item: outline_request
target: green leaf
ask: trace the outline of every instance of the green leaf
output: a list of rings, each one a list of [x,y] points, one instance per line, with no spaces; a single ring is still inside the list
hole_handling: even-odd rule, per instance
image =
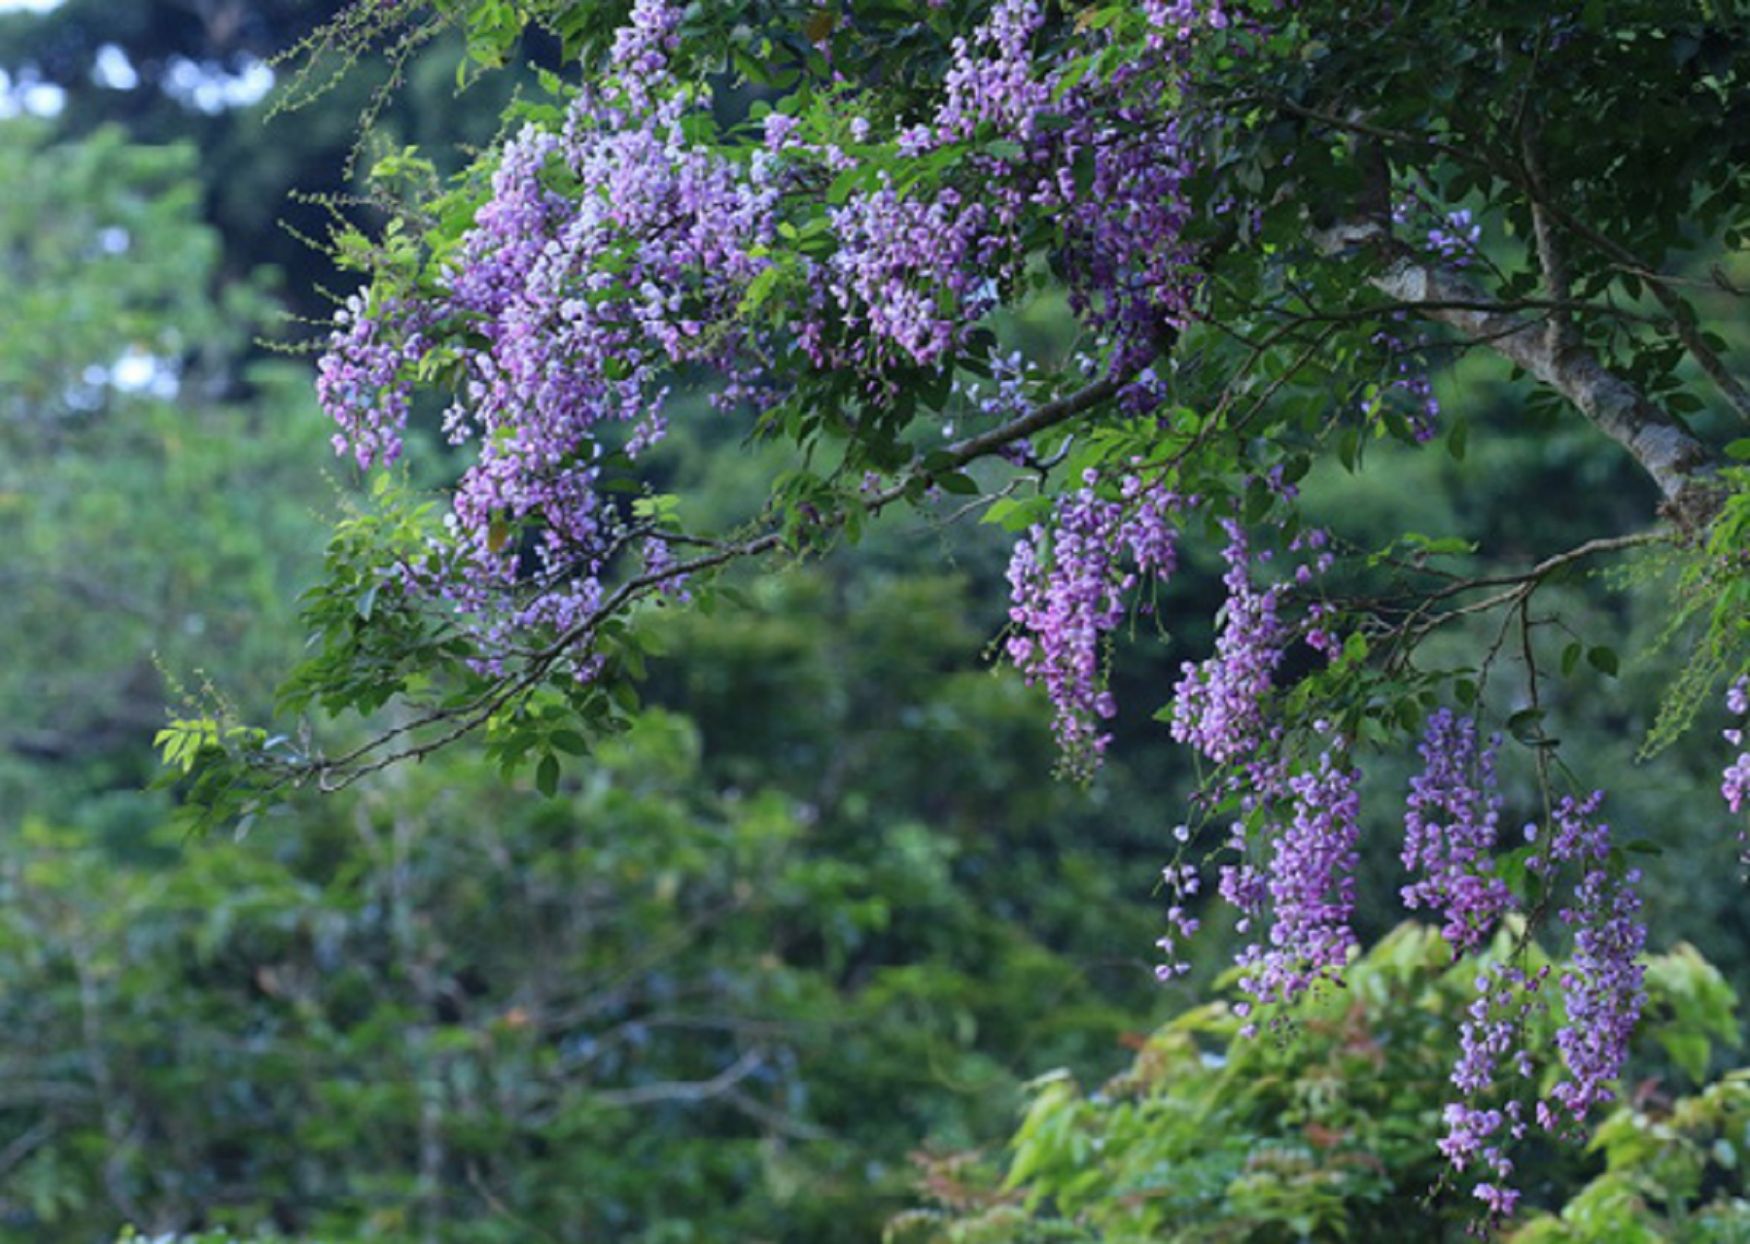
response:
[[[571,755],[580,756],[588,753],[588,742],[579,732],[568,730],[562,730],[554,733],[549,737],[552,746]]]
[[[775,263],[761,269],[749,282],[738,307],[739,314],[745,315],[758,310],[770,296],[778,284],[781,274],[781,268]]]
[[[1466,457],[1468,441],[1468,422],[1462,419],[1454,421],[1446,438],[1446,447],[1449,454],[1454,460],[1462,462]]]
[[[1415,532],[1409,532],[1404,535],[1405,541],[1419,550],[1431,556],[1471,554],[1477,551],[1477,542],[1454,536],[1434,538]]]
[[[1509,734],[1519,742],[1529,744],[1542,740],[1542,724],[1545,715],[1542,709],[1526,708],[1513,713],[1506,722]]]
[[[537,788],[540,793],[550,798],[556,795],[560,776],[560,764],[556,755],[550,752],[543,756],[538,766],[535,779]]]

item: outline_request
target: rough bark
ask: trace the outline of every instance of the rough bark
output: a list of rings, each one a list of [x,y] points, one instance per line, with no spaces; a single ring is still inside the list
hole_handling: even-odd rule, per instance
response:
[[[1491,295],[1462,274],[1407,251],[1375,220],[1348,224],[1320,235],[1319,242],[1328,253],[1360,245],[1383,251],[1385,262],[1370,279],[1373,286],[1396,302],[1425,308],[1421,314],[1493,349],[1568,400],[1601,431],[1624,448],[1648,474],[1663,495],[1662,512],[1687,530],[1704,528],[1718,511],[1722,495],[1714,474],[1717,463],[1714,452],[1673,417],[1567,333],[1551,333],[1543,320],[1488,308]]]

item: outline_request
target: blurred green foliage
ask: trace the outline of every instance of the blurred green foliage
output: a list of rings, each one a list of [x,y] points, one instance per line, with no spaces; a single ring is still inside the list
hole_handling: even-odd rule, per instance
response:
[[[8,1094],[0,1105],[0,1132],[19,1139],[0,1239],[87,1238],[121,1214],[153,1229],[216,1223],[388,1241],[869,1239],[905,1194],[904,1155],[921,1136],[966,1145],[1002,1126],[1025,1069],[1042,1059],[1098,1065],[1140,997],[1098,985],[1083,964],[1000,912],[1000,861],[968,873],[952,840],[905,816],[901,796],[848,832],[774,790],[713,790],[701,780],[699,733],[683,718],[652,710],[554,801],[507,787],[483,764],[448,763],[301,813],[298,826],[265,825],[243,843],[203,845],[172,869],[120,865],[80,834],[29,823],[0,860],[0,975]],[[1065,872],[1056,903],[1112,904],[1112,878],[1085,866]]]
[[[305,371],[288,363],[237,364],[267,306],[256,287],[217,281],[218,240],[198,216],[192,147],[140,147],[108,128],[79,143],[57,143],[41,123],[0,122],[0,176],[9,188],[0,211],[0,248],[18,316],[0,336],[0,625],[8,654],[0,664],[0,805],[15,817],[33,809],[66,816],[65,798],[120,784],[136,788],[146,773],[138,741],[162,720],[166,693],[158,666],[192,685],[209,675],[244,703],[266,703],[275,658],[298,640],[282,600],[289,586],[313,573],[327,488],[321,474],[322,432],[311,412]]]

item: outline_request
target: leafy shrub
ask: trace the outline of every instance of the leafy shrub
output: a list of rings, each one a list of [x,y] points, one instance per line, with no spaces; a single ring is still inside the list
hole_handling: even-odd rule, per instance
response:
[[[1220,1001],[1187,1011],[1143,1042],[1130,1069],[1090,1093],[1064,1073],[1042,1077],[1004,1155],[958,1154],[921,1157],[922,1189],[933,1207],[902,1215],[890,1224],[889,1239],[947,1244],[1075,1240],[1262,1241],[1312,1239],[1387,1241],[1459,1239],[1480,1215],[1481,1205],[1453,1187],[1433,1140],[1447,1099],[1457,1017],[1475,994],[1478,962],[1454,963],[1436,931],[1405,923],[1350,966],[1345,987],[1324,990],[1293,1025],[1245,1038],[1232,1008]],[[1539,1244],[1600,1244],[1657,1239],[1743,1239],[1750,1226],[1740,1166],[1750,1108],[1750,1072],[1739,1071],[1673,1102],[1657,1074],[1640,1084],[1597,1129],[1586,1152],[1550,1143],[1528,1147],[1516,1177],[1530,1198],[1559,1209],[1531,1214],[1512,1238]],[[1717,971],[1687,945],[1649,962],[1648,1070],[1684,1079],[1704,1076],[1718,1046],[1736,1044],[1735,996]],[[1513,950],[1504,933],[1481,961],[1498,960]]]

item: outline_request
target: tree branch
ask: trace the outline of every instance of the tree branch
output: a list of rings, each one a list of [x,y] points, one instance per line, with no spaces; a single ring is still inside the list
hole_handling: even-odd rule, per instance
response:
[[[1573,548],[1547,557],[1525,570],[1455,580],[1424,594],[1401,621],[1387,627],[1384,633],[1392,638],[1397,648],[1389,663],[1398,665],[1408,660],[1419,644],[1433,632],[1458,619],[1508,607],[1523,607],[1550,576],[1566,567],[1591,557],[1669,541],[1670,533],[1662,531],[1646,531],[1621,536],[1596,538]],[[1436,603],[1459,595],[1491,587],[1504,589],[1486,597],[1434,613]]]
[[[1652,479],[1664,498],[1662,511],[1687,531],[1703,529],[1717,512],[1722,497],[1713,477],[1714,453],[1630,383],[1607,368],[1594,353],[1575,344],[1554,342],[1536,321],[1488,308],[1487,293],[1458,273],[1415,254],[1375,220],[1348,222],[1315,236],[1326,254],[1361,245],[1382,253],[1386,263],[1369,279],[1377,289],[1399,302],[1419,307],[1425,317],[1447,325],[1471,340],[1488,340],[1496,351],[1571,402],[1593,424],[1628,451]]]
[[[1545,204],[1547,198],[1546,181],[1538,145],[1539,133],[1533,128],[1526,131],[1522,141],[1523,159],[1530,193],[1535,250],[1542,273],[1545,290],[1552,300],[1565,301],[1570,299],[1571,284],[1566,256],[1556,235],[1555,225]],[[1550,351],[1558,354],[1581,345],[1570,318],[1564,310],[1553,310],[1548,321],[1547,344]]]
[[[664,1081],[618,1090],[601,1090],[591,1094],[594,1100],[605,1104],[626,1106],[665,1102],[695,1103],[717,1097],[732,1090],[734,1086],[758,1069],[764,1059],[764,1051],[756,1046],[743,1053],[736,1061],[709,1079],[697,1081]]]
[[[1269,101],[1292,115],[1364,138],[1439,154],[1487,171],[1515,186],[1525,195],[1536,216],[1540,214],[1608,256],[1616,268],[1641,278],[1670,315],[1671,330],[1740,416],[1750,421],[1750,393],[1731,373],[1694,324],[1689,307],[1675,290],[1678,285],[1691,283],[1653,270],[1629,249],[1570,214],[1548,194],[1536,169],[1515,167],[1453,143],[1423,135],[1374,125],[1360,119],[1342,117],[1279,98]],[[1743,296],[1716,268],[1715,284],[1727,293]],[[1537,226],[1541,246],[1543,226]]]
[[[280,765],[274,785],[314,781],[320,791],[331,792],[346,788],[363,777],[404,760],[420,760],[476,730],[523,693],[537,686],[566,655],[589,641],[607,621],[639,599],[700,573],[781,549],[785,542],[784,532],[769,530],[739,541],[711,543],[709,553],[626,579],[589,615],[536,650],[523,654],[525,663],[517,672],[505,675],[468,702],[423,712],[366,740],[338,757],[312,756]],[[864,510],[873,515],[945,472],[954,471],[1029,436],[1081,416],[1117,395],[1133,377],[1105,376],[1073,392],[1047,402],[995,428],[951,444],[930,471],[916,466],[866,500]],[[440,733],[397,747],[389,745],[438,726]],[[836,526],[843,518],[826,516],[822,522]]]

